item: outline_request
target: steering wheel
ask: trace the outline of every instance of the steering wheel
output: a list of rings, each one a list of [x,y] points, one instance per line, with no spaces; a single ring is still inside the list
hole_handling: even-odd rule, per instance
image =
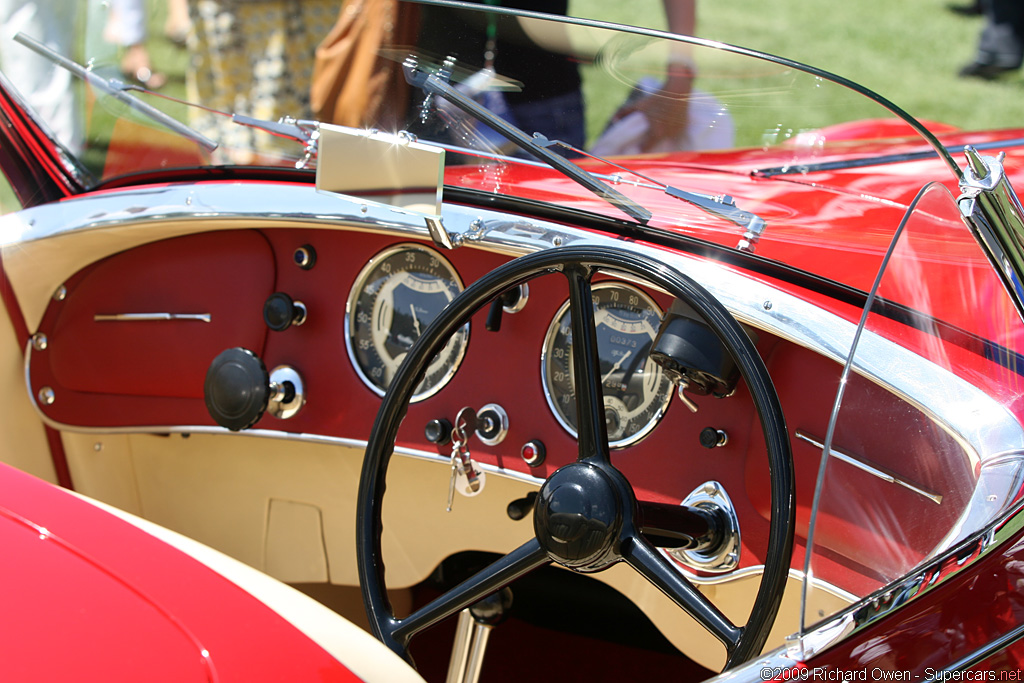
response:
[[[794,535],[795,495],[792,455],[779,399],[761,359],[745,332],[719,301],[693,280],[652,258],[614,248],[565,246],[523,256],[488,273],[451,301],[425,330],[396,373],[380,407],[365,453],[357,502],[357,562],[363,598],[374,634],[394,651],[409,660],[408,645],[414,634],[473,604],[538,567],[553,562],[579,571],[594,572],[625,561],[726,645],[726,669],[760,654],[778,611],[790,565]],[[502,293],[539,276],[560,271],[568,279],[578,431],[577,461],[559,468],[543,483],[533,509],[535,537],[406,617],[396,619],[387,596],[381,547],[382,511],[386,474],[398,431],[413,394],[430,362],[452,335],[474,315]],[[765,567],[747,624],[736,626],[704,596],[642,535],[643,509],[627,480],[611,463],[604,412],[594,314],[591,302],[591,279],[599,271],[641,278],[686,303],[699,314],[733,356],[752,397],[762,425],[770,468],[771,512]],[[714,525],[695,508],[662,506],[674,510],[679,527],[715,534]]]

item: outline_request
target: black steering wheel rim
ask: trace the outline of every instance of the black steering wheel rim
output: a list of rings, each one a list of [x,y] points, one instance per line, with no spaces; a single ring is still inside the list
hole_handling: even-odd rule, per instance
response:
[[[781,406],[764,364],[743,329],[715,297],[687,276],[647,256],[604,246],[567,246],[526,255],[497,268],[470,285],[434,319],[405,358],[383,399],[366,449],[357,499],[357,562],[363,598],[374,635],[407,660],[411,636],[553,559],[550,548],[535,538],[449,592],[453,599],[444,603],[448,593],[404,619],[395,618],[387,597],[381,548],[382,512],[387,470],[401,423],[429,362],[461,326],[503,292],[546,274],[563,271],[569,280],[572,317],[574,347],[593,343],[595,348],[575,354],[593,357],[596,352],[592,307],[572,304],[589,299],[591,277],[597,272],[623,274],[649,282],[690,305],[732,353],[757,409],[765,439],[770,474],[771,508],[769,536],[761,582],[746,626],[734,627],[726,618],[641,537],[635,523],[636,500],[627,481],[610,465],[599,384],[584,376],[588,362],[582,359],[575,369],[576,377],[580,454],[575,464],[558,469],[541,489],[542,497],[550,480],[574,465],[587,479],[596,467],[602,472],[597,478],[624,509],[615,529],[613,542],[594,551],[588,567],[576,566],[592,572],[617,561],[627,561],[723,642],[727,650],[726,670],[761,653],[781,602],[791,560],[795,522],[795,489],[792,456]]]

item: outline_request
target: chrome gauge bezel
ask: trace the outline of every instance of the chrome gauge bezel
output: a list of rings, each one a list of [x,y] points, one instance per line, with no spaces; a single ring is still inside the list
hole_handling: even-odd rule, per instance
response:
[[[562,319],[570,307],[567,299],[559,308],[550,323],[544,338],[541,355],[541,379],[545,399],[551,412],[560,425],[574,438],[578,438],[578,432],[563,415],[557,405],[557,399],[549,378],[549,364]],[[609,442],[609,448],[620,449],[638,443],[651,433],[665,415],[673,394],[670,382],[660,404],[647,422],[639,429],[625,437]],[[593,284],[591,289],[594,293],[603,290],[614,289],[638,296],[644,306],[655,312],[659,320],[664,315],[661,307],[644,291],[630,284],[612,280],[605,280]]]
[[[384,397],[388,386],[381,386],[368,375],[353,345],[356,332],[354,319],[359,313],[359,301],[365,292],[370,279],[381,265],[405,253],[416,252],[435,259],[460,292],[464,289],[464,284],[454,266],[436,250],[418,243],[402,243],[386,248],[369,259],[357,276],[350,290],[346,305],[344,320],[345,346],[352,366],[362,382],[376,395]],[[438,355],[445,359],[444,373],[431,384],[413,395],[412,402],[422,401],[436,394],[452,379],[462,362],[468,345],[470,325],[468,321],[450,340]],[[424,329],[433,319],[422,321]]]

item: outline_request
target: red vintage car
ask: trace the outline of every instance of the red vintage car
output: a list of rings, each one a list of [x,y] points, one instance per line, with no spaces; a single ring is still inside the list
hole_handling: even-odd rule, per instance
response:
[[[696,38],[494,6],[442,1],[393,5],[338,19],[311,80],[312,57],[223,19],[195,26],[186,102],[124,84],[96,13],[76,19],[84,34],[64,45],[23,28],[5,41],[0,163],[7,181],[0,224],[5,315],[0,352],[11,389],[0,397],[11,464],[190,537],[307,593],[368,630],[429,680],[613,679],[844,680],[1016,680],[1024,651],[1023,395],[1024,223],[1013,183],[1022,180],[1024,129],[979,133],[919,122],[890,102],[831,74],[781,58]]]

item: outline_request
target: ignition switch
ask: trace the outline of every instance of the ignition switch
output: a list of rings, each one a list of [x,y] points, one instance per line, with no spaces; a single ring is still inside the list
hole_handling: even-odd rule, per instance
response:
[[[507,414],[501,406],[492,402],[482,407],[477,413],[477,424],[476,433],[478,437],[484,444],[492,446],[502,442],[507,435],[509,423]]]

